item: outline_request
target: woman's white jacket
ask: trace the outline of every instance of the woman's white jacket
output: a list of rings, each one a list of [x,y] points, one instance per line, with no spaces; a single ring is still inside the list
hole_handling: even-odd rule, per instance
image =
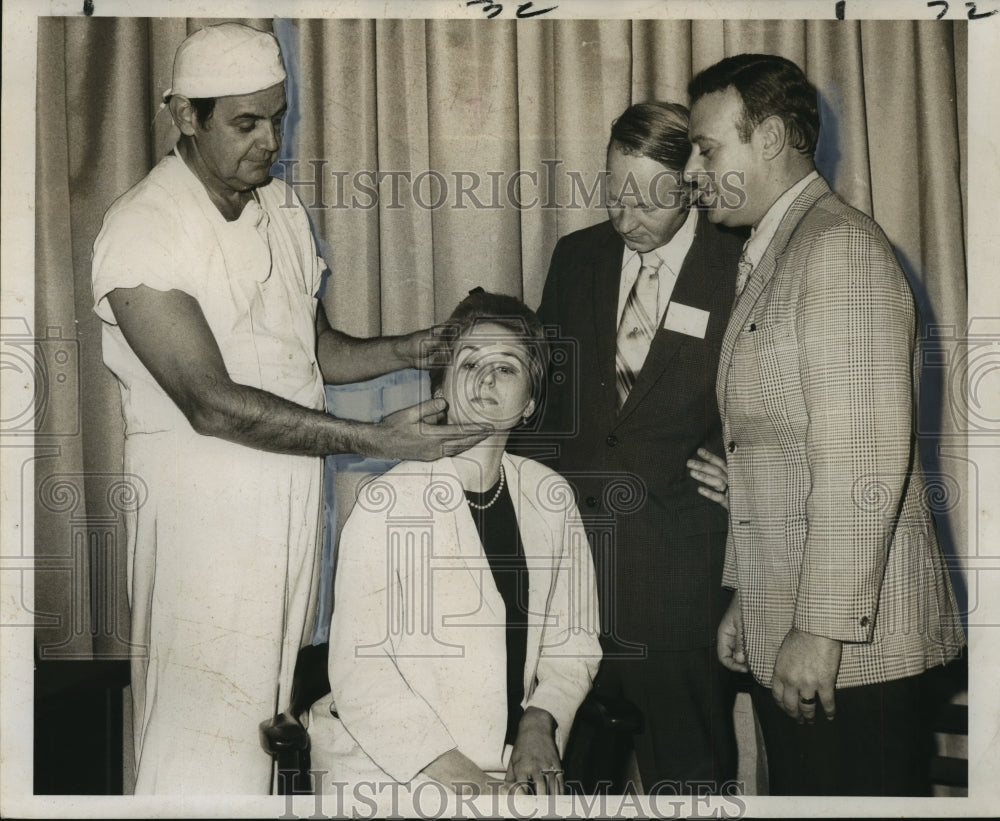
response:
[[[451,457],[430,463],[406,462],[363,485],[340,540],[330,641],[329,672],[337,737],[313,745],[328,748],[330,776],[408,782],[443,753],[456,748],[487,771],[504,771],[507,761],[506,612]],[[601,658],[596,584],[589,546],[570,487],[562,477],[536,462],[505,453],[503,463],[529,571],[529,618],[523,704],[547,710],[557,722],[556,741],[561,754],[577,709],[590,688]]]

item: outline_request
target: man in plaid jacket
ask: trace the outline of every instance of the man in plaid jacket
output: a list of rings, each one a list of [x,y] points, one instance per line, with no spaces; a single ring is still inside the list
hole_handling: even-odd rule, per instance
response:
[[[690,82],[692,155],[685,170],[712,222],[754,227],[740,260],[736,302],[722,345],[717,385],[729,476],[730,526],[722,584],[737,591],[719,629],[719,657],[731,670],[751,670],[756,681],[752,695],[765,740],[772,794],[920,795],[930,792],[926,766],[932,737],[926,723],[927,670],[950,661],[965,643],[947,568],[935,536],[913,434],[918,365],[915,309],[912,294],[887,238],[875,222],[840,199],[816,171],[813,159],[819,128],[816,91],[796,65],[777,56],[744,54],[723,59]]]

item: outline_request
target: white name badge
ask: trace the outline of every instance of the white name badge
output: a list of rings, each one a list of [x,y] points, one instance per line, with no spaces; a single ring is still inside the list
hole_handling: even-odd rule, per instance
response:
[[[695,337],[704,339],[710,314],[711,312],[674,302],[670,302],[663,323],[663,328]]]

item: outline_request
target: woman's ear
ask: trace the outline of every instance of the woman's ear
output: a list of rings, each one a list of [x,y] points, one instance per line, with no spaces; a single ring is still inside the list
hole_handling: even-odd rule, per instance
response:
[[[534,412],[536,405],[535,398],[530,398],[522,414],[522,421],[527,421],[531,417]]]

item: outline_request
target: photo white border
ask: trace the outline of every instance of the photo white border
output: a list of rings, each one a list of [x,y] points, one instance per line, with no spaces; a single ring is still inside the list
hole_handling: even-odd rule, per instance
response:
[[[31,488],[29,440],[0,446],[0,637],[0,768],[0,815],[7,817],[290,817],[285,798],[169,798],[32,796],[33,710],[32,629],[24,623],[32,601],[33,510],[19,496],[23,480]],[[1000,657],[996,625],[1000,623],[1000,587],[999,563],[979,555],[969,564],[980,592],[969,624],[970,658],[969,799],[798,799],[745,796],[748,815],[781,817],[882,816],[984,817],[1000,814]],[[38,16],[82,15],[83,3],[8,1],[2,7],[2,167],[0,275],[0,316],[25,317],[34,326],[35,93]],[[1000,240],[1000,134],[996,91],[1000,86],[1000,19],[1000,14],[969,23],[968,258],[970,316],[1000,318]],[[123,16],[484,18],[480,7],[466,7],[464,0],[343,0],[339,2],[199,2],[176,0],[139,3],[120,0],[95,0],[94,16]],[[717,0],[713,3],[627,0],[536,0],[535,7],[558,6],[545,18],[834,19],[836,0]],[[1000,509],[991,503],[1000,487],[1000,422],[996,434],[970,441],[969,458],[975,462],[984,507],[970,500],[970,527],[979,526],[973,542],[1000,556]],[[915,0],[845,0],[846,19],[934,19],[940,9]],[[976,400],[981,406],[1000,409],[1000,378],[984,378]],[[300,798],[293,804],[294,817],[309,818],[316,810],[313,798]],[[966,2],[951,0],[947,20],[966,20]],[[705,818],[713,806],[729,812],[731,805],[716,801],[688,809]],[[32,395],[33,385],[11,384],[5,374],[3,389]],[[560,799],[552,809],[563,817],[571,812],[570,799]],[[979,0],[978,12],[1000,9],[1000,0]],[[549,806],[524,804],[526,813],[544,814]],[[513,7],[519,0],[500,0]]]

